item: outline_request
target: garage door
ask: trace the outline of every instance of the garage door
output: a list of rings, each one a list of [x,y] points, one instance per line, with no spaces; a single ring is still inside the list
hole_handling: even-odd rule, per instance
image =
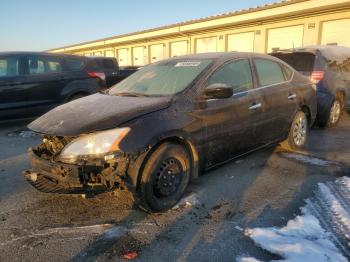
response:
[[[144,59],[144,47],[134,47],[133,49],[132,47],[133,57],[133,65],[136,66],[141,66],[145,64]]]
[[[102,56],[102,52],[100,51],[96,52],[94,52],[93,55],[96,56]]]
[[[231,34],[227,36],[227,51],[232,51],[249,52],[253,52],[254,50],[254,36],[255,36],[254,32],[247,32],[245,33]]]
[[[151,61],[149,62],[153,63],[161,60],[165,58],[165,45],[163,44],[157,44],[155,45],[151,45],[150,48],[150,53]]]
[[[321,44],[334,44],[336,43],[337,45],[346,46],[350,47],[350,19],[344,19],[340,20],[337,20],[325,22],[323,23],[322,30]]]
[[[188,41],[177,41],[179,42],[174,42],[170,43],[170,49],[171,57],[175,57],[185,55],[189,54],[188,53]]]
[[[304,27],[305,26],[302,25],[298,26],[293,26],[273,29],[269,29],[268,32],[268,46],[267,51],[270,52],[274,49],[284,49],[296,47],[302,47],[303,45],[303,35]]]
[[[197,39],[196,42],[196,53],[217,52],[217,38],[215,37],[207,37],[209,38],[205,38]]]
[[[117,53],[118,55],[118,64],[121,66],[127,66],[128,64],[128,49],[124,48],[125,49],[118,49]]]
[[[114,57],[114,50],[106,50],[105,52],[105,56],[108,57]]]

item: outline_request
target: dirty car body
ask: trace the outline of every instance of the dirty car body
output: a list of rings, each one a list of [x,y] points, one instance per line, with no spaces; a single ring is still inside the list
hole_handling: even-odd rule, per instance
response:
[[[23,172],[28,181],[38,189],[45,192],[76,193],[112,190],[119,187],[126,187],[136,193],[140,192],[150,202],[158,202],[149,209],[158,210],[166,209],[175,204],[183,193],[188,181],[184,177],[189,176],[188,180],[196,178],[200,172],[262,147],[285,140],[296,113],[302,110],[307,116],[309,125],[313,123],[316,113],[316,97],[310,81],[280,60],[269,56],[250,53],[210,53],[173,58],[162,61],[145,67],[115,86],[104,94],[97,94],[77,100],[56,108],[28,125],[30,129],[43,135],[43,143],[29,150],[33,168]],[[156,172],[156,176],[149,175],[151,179],[145,180],[145,173]],[[181,189],[174,187],[168,188],[173,184],[182,184]],[[159,162],[155,156],[161,157],[168,156]],[[274,74],[273,69],[281,73],[279,77]],[[151,198],[146,194],[154,194]],[[176,177],[175,173],[183,176]]]

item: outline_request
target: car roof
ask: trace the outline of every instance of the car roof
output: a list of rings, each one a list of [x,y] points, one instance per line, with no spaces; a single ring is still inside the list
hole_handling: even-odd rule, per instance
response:
[[[269,58],[273,60],[277,59],[276,58],[272,56],[264,54],[255,53],[249,52],[211,52],[207,53],[195,54],[174,57],[159,61],[158,63],[184,59],[198,59],[203,60],[207,59],[216,60],[226,60],[238,58],[245,58],[256,57]]]
[[[70,55],[72,54],[56,53],[45,52],[27,51],[8,51],[4,52],[0,52],[0,56],[6,55],[4,56],[21,55],[41,55],[48,56],[65,57],[74,57],[81,58],[84,56]]]

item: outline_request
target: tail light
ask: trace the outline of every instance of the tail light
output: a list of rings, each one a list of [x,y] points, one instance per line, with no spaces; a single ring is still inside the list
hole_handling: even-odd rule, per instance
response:
[[[106,76],[105,73],[101,72],[97,72],[93,71],[95,72],[88,72],[88,75],[93,78],[98,78],[104,81],[106,80]]]
[[[310,79],[313,84],[318,84],[319,80],[320,82],[324,77],[324,71],[313,71],[311,75]]]

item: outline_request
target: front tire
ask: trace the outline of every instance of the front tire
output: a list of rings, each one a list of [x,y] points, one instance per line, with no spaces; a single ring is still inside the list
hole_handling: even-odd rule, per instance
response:
[[[295,116],[292,123],[287,139],[281,143],[282,147],[288,150],[298,150],[302,149],[305,145],[307,140],[309,131],[309,127],[308,120],[306,115],[303,111],[299,111]]]
[[[166,142],[168,143],[161,144],[151,155],[146,161],[142,174],[139,193],[141,207],[152,212],[162,211],[173,207],[180,199],[183,195],[189,182],[191,171],[190,157],[189,154],[185,148],[176,144]]]

